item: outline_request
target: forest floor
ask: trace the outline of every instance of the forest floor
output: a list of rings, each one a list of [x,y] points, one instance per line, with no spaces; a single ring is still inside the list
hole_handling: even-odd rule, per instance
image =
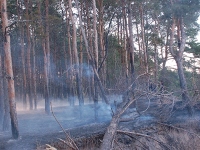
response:
[[[0,132],[0,150],[32,150],[36,149],[41,146],[47,144],[55,143],[59,138],[65,139],[66,138],[65,134],[62,130],[59,125],[55,120],[52,114],[48,115],[44,113],[44,109],[37,109],[39,110],[25,111],[18,111],[18,117],[20,136],[19,140],[12,140],[10,132]],[[53,112],[60,123],[63,127],[69,133],[72,138],[90,137],[92,135],[98,135],[102,136],[104,133],[112,117],[111,112],[108,106],[103,104],[99,106],[98,112],[98,120],[95,120],[94,111],[94,105],[91,104],[83,106],[81,115],[78,106],[72,108],[68,106],[56,107],[53,108]],[[142,115],[131,121],[126,122],[122,122],[123,126],[127,128],[132,128],[128,130],[130,130],[142,128],[147,127],[151,124],[156,124],[154,123],[161,120],[151,114],[151,111],[157,109],[153,105],[149,107],[149,112]],[[187,110],[176,111],[176,112],[172,114],[171,118],[168,119],[168,123],[177,124],[182,122],[184,123],[189,120],[194,120],[198,122],[200,121],[200,114],[199,110],[195,110],[195,114],[192,118],[187,115]]]
[[[59,125],[56,121],[52,114],[48,115],[44,112],[44,109],[37,109],[39,110],[25,111],[18,111],[18,119],[20,135],[20,138],[17,140],[12,139],[10,131],[4,132],[0,132],[0,150],[32,150],[43,144],[48,143],[57,138],[64,138],[65,135]],[[69,130],[71,135],[74,137],[85,136],[85,135],[97,132],[104,132],[109,123],[111,116],[109,111],[101,110],[101,107],[98,119],[96,122],[93,115],[94,111],[93,105],[85,105],[82,110],[82,114],[80,115],[78,105],[71,109],[69,106],[57,107],[53,107],[53,111],[56,117],[65,130]]]

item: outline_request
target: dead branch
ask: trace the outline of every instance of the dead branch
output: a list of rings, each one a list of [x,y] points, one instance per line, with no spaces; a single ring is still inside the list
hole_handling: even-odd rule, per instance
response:
[[[75,150],[76,150],[76,147],[75,149],[71,143],[64,140],[60,138],[56,138],[71,148]]]
[[[107,129],[105,134],[103,140],[101,147],[101,150],[108,150],[112,149],[112,147],[116,131],[117,128],[120,121],[120,117],[127,109],[130,105],[142,96],[144,95],[141,95],[136,98],[134,97],[133,93],[129,91],[130,92],[126,99],[123,101],[119,108],[118,107],[116,113],[113,117],[110,124]]]
[[[44,150],[58,150],[56,148],[48,144],[46,144],[47,148]]]
[[[143,113],[144,113],[149,109],[151,101],[147,93],[146,96],[148,100],[148,105],[146,109],[140,112],[137,110],[137,106],[136,108],[137,112],[141,115]]]
[[[50,101],[51,111],[51,112],[54,118],[61,128],[64,133],[65,133],[66,137],[69,142],[68,146],[69,146],[75,150],[79,150],[79,149],[72,138],[70,136],[65,130],[60,123],[56,117],[53,111],[52,104]]]
[[[118,146],[120,149],[121,150],[123,150],[120,145],[115,139],[114,141]]]
[[[116,131],[119,133],[126,134],[127,135],[134,134],[135,135],[144,137],[149,138],[157,142],[165,147],[170,150],[171,150],[170,146],[167,144],[163,143],[163,142],[156,139],[155,138],[145,134],[133,132],[118,130]]]
[[[141,146],[134,144],[136,146],[141,147],[141,148],[146,150],[147,149],[149,148],[137,138],[136,137],[132,135],[127,135],[129,136],[137,141],[141,144]]]
[[[101,145],[101,150],[109,150],[113,148],[113,145],[114,139],[119,122],[124,121],[130,121],[128,120],[119,120],[121,119],[120,117],[129,107],[132,104],[136,101],[143,97],[147,98],[149,102],[147,108],[146,107],[144,111],[141,112],[143,113],[149,109],[151,101],[151,96],[155,97],[156,98],[161,97],[163,100],[163,97],[171,96],[173,94],[171,93],[162,93],[161,88],[158,87],[161,85],[157,84],[156,83],[156,87],[155,91],[153,91],[149,90],[149,83],[150,81],[149,76],[150,75],[145,73],[140,75],[132,82],[128,88],[124,93],[123,101],[118,107],[115,114],[112,119],[108,128],[104,136],[103,141]],[[171,108],[171,106],[169,107],[169,105],[175,106],[174,105],[174,100],[168,99],[170,102],[163,106],[167,106],[167,110],[168,112],[168,108],[170,108],[170,112],[172,111]],[[142,79],[142,83],[144,84],[139,84],[140,78],[143,78],[144,76],[145,83]],[[146,79],[148,82],[147,84]],[[146,77],[147,74],[147,78]]]
[[[136,118],[122,118],[118,121],[121,122],[127,122],[135,120],[135,119],[139,117],[134,117]]]

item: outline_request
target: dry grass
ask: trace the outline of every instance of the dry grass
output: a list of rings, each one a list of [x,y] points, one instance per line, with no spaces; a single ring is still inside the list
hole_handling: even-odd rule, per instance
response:
[[[120,134],[118,137],[118,139],[124,142],[121,142],[121,148],[119,148],[119,145],[115,145],[114,149],[119,150],[123,149],[124,150],[153,150],[199,150],[200,148],[200,136],[198,136],[199,129],[198,122],[194,121],[190,122],[188,122],[175,127],[171,126],[159,125],[152,127],[148,129],[143,129],[139,131],[136,132],[138,133],[142,133],[141,135],[139,134],[128,134],[128,139],[127,136],[125,141],[124,139],[124,135]],[[142,136],[142,134],[146,135],[148,136]]]
[[[199,124],[197,121],[193,120],[194,121],[189,121],[183,124],[176,125],[172,126],[168,126],[163,124],[159,124],[152,126],[148,128],[144,128],[133,132],[135,134],[128,134],[118,133],[116,137],[113,146],[114,144],[114,150],[199,150],[200,148],[200,136],[198,136],[199,131]],[[74,140],[80,150],[99,150],[99,149],[103,135],[95,135],[97,136],[87,137],[89,138],[84,137],[77,139]],[[50,145],[54,147],[58,150],[73,150],[61,141],[57,141],[55,142],[48,145]],[[47,149],[47,145],[44,146],[39,148],[38,149],[38,150],[42,150]]]
[[[103,134],[99,134],[101,135],[97,135],[90,137],[83,137],[74,139],[75,142],[79,149],[80,150],[99,150],[100,145],[103,138]],[[52,143],[48,145],[44,145],[37,148],[37,150],[47,150],[49,146],[50,145],[58,150],[74,150],[74,149],[70,147],[66,144],[63,142],[59,140],[58,141],[52,142]]]

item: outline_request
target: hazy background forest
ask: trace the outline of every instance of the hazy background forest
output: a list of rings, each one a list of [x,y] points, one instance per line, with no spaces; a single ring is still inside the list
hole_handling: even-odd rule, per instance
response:
[[[142,82],[148,83],[148,90],[154,90],[159,88],[160,91],[169,91],[180,100],[187,102],[188,107],[192,107],[193,103],[199,101],[200,79],[200,40],[198,34],[200,27],[198,20],[200,8],[200,0],[103,0],[40,0],[9,0],[7,3],[8,26],[1,25],[0,33],[1,42],[0,49],[0,129],[7,130],[9,122],[9,104],[9,95],[8,90],[10,87],[6,80],[14,80],[15,97],[13,104],[17,103],[17,111],[22,110],[35,110],[39,108],[44,108],[46,113],[50,114],[50,101],[57,102],[63,105],[83,105],[89,103],[93,103],[97,106],[99,102],[113,103],[113,96],[118,98],[126,92],[133,82],[138,76],[145,75]],[[13,71],[13,77],[6,70],[6,53],[4,50],[6,41],[6,36],[10,36],[10,41]],[[2,0],[1,5],[1,16],[3,13],[6,0]],[[3,24],[3,17],[1,21]]]

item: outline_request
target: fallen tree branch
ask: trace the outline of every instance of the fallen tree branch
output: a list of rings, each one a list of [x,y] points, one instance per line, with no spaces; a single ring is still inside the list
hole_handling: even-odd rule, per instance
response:
[[[101,150],[108,150],[112,149],[112,147],[115,135],[118,125],[120,121],[120,117],[127,109],[130,105],[142,96],[144,95],[140,95],[139,97],[135,98],[134,95],[131,94],[134,94],[129,91],[131,95],[129,95],[127,99],[124,100],[124,101],[117,110],[115,115],[113,117],[110,124],[107,129],[105,134],[103,140],[101,147]]]
[[[148,100],[148,105],[146,109],[140,112],[138,110],[136,106],[136,109],[138,113],[138,114],[142,115],[140,114],[144,113],[149,109],[151,101],[148,95],[147,93],[146,96]]]
[[[118,121],[121,122],[127,122],[135,120],[137,117],[138,119],[138,116],[134,118],[122,118]]]
[[[163,142],[156,139],[155,138],[145,134],[133,132],[118,130],[117,131],[118,133],[127,134],[125,135],[134,134],[135,135],[144,137],[149,138],[157,142],[165,147],[170,150],[171,150],[170,146],[167,144],[163,143]]]
[[[113,143],[116,132],[119,122],[127,121],[131,121],[128,119],[129,120],[125,119],[125,120],[120,118],[120,117],[129,107],[132,104],[139,99],[143,97],[144,99],[144,96],[147,97],[148,101],[148,106],[140,113],[143,113],[147,111],[149,109],[151,101],[149,95],[156,97],[163,97],[169,95],[167,92],[167,94],[163,93],[160,93],[160,89],[157,89],[156,92],[150,91],[149,88],[149,84],[143,83],[145,84],[146,89],[145,91],[144,86],[140,86],[136,85],[139,84],[136,82],[140,81],[139,77],[140,78],[147,76],[148,78],[149,74],[147,72],[136,77],[133,82],[129,85],[127,89],[124,93],[123,98],[123,102],[119,104],[116,112],[112,118],[112,119],[109,126],[108,127],[104,136],[103,141],[101,145],[101,150],[109,150],[113,148]],[[148,83],[149,83],[150,79],[148,79]],[[174,99],[173,101],[172,105],[174,103]],[[139,115],[141,114],[137,111]]]
[[[79,150],[75,148],[74,147],[72,144],[72,143],[66,141],[60,138],[56,138],[71,148],[75,150]]]
[[[115,139],[114,141],[118,146],[120,150],[123,150],[120,145]]]
[[[65,130],[60,123],[56,117],[53,111],[52,107],[52,103],[50,101],[51,111],[51,112],[56,121],[59,125],[64,133],[65,133],[66,137],[70,144],[67,145],[69,146],[75,150],[79,150],[79,149],[73,140]]]
[[[58,150],[56,148],[48,144],[46,144],[47,148],[44,149],[46,150]]]

